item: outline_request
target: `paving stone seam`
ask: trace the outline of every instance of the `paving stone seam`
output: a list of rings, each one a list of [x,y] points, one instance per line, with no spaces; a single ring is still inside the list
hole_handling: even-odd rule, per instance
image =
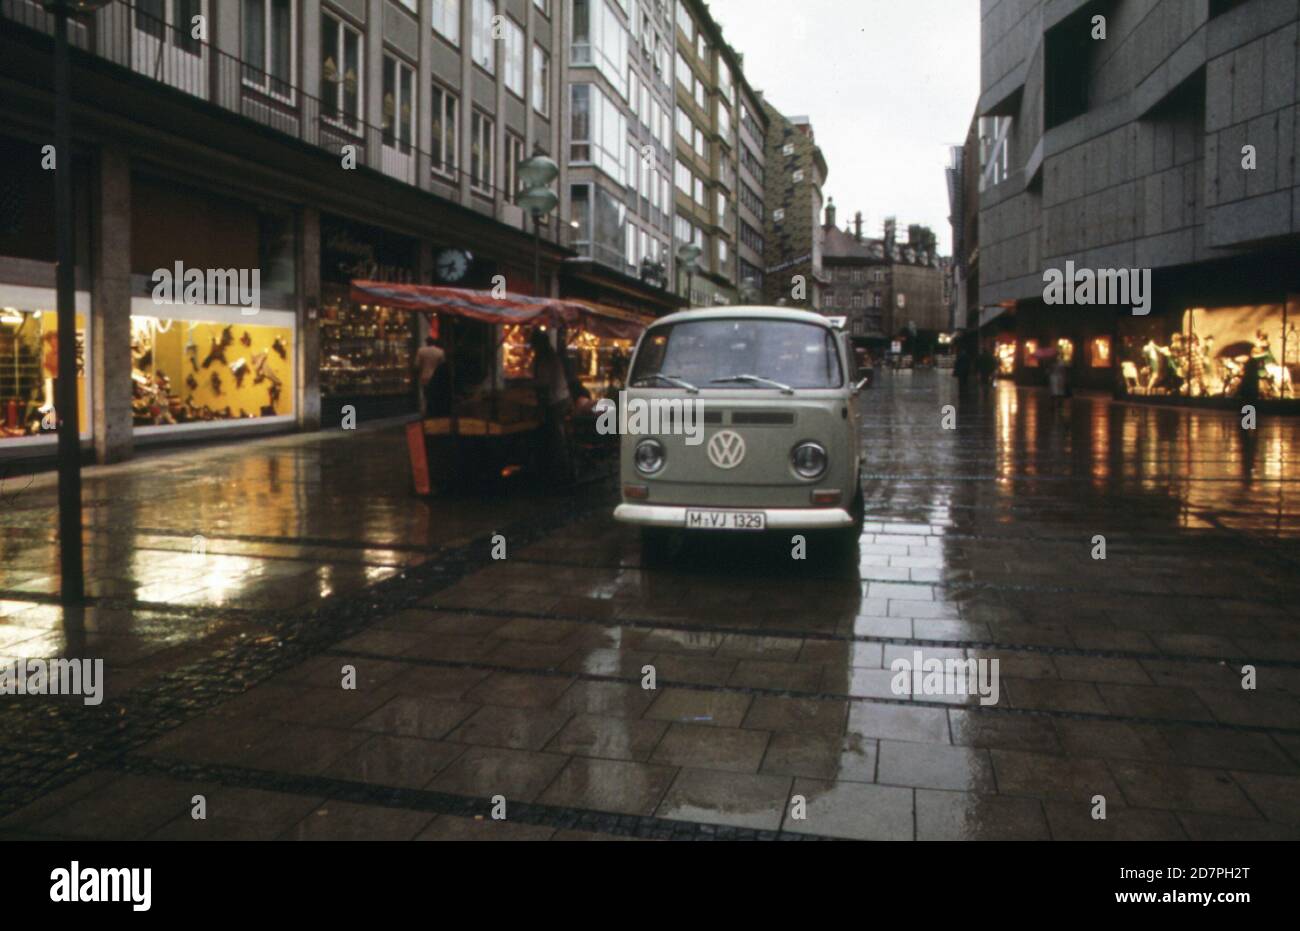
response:
[[[903,638],[778,628],[747,628],[625,617],[599,619],[576,615],[439,604],[435,602],[419,606],[432,612],[543,621],[561,621],[590,626],[623,626],[643,629],[740,635],[767,638],[799,639],[849,643],[878,643],[892,645],[937,648],[958,648],[1080,657],[1205,663],[1214,665],[1244,663],[1271,668],[1300,668],[1300,660],[1263,660],[1241,657],[1107,650],[970,640]]]
[[[131,754],[111,760],[109,769],[131,775],[150,776],[274,792],[469,818],[491,819],[492,799],[442,791],[381,785],[319,775],[290,774],[237,766],[186,762]],[[585,830],[632,838],[830,841],[840,839],[832,836],[736,827],[699,821],[660,818],[650,815],[635,815],[508,799],[508,823],[520,823],[562,829]]]
[[[1300,727],[1291,728],[1174,718],[1155,718],[1105,713],[939,702],[920,699],[849,695],[816,691],[692,682],[656,676],[658,687],[783,698],[854,702],[947,710],[953,709],[992,714],[1001,714],[1153,725],[1172,725],[1269,734],[1300,735]],[[640,686],[641,677],[582,672],[569,672],[553,667],[533,667],[507,666],[485,661],[401,657],[371,653],[336,646],[325,650],[323,654],[339,657],[440,668],[469,669],[553,678],[572,678],[580,681],[609,682]]]

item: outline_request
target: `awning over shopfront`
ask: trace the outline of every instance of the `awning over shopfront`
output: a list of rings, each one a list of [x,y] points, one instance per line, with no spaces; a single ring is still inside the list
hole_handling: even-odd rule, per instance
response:
[[[495,325],[562,325],[587,331],[604,338],[635,340],[652,319],[589,301],[544,298],[514,293],[496,296],[490,291],[354,280],[351,284],[352,299],[359,303],[381,304],[392,308],[419,312],[451,314]]]

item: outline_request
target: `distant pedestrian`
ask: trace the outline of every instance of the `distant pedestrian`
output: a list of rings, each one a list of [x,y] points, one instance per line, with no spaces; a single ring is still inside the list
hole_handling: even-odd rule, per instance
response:
[[[968,382],[972,367],[970,356],[963,346],[958,351],[953,368],[953,374],[958,380],[959,394],[966,395],[968,388]]]
[[[1062,357],[1058,353],[1049,374],[1049,386],[1054,408],[1060,408],[1064,406],[1066,400],[1069,396],[1069,370]]]
[[[438,344],[434,337],[430,336],[425,339],[425,345],[416,352],[415,364],[419,382],[422,413],[426,417],[435,417],[446,416],[450,411],[450,381],[446,364],[446,353]]]
[[[982,393],[991,386],[994,380],[996,371],[996,360],[992,352],[985,347],[977,356],[976,367],[980,388]]]

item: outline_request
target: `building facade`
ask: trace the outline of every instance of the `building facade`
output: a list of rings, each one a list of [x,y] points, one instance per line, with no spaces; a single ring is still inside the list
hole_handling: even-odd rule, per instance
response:
[[[571,216],[576,224],[573,243],[580,257],[566,266],[561,293],[659,313],[676,307],[669,291],[673,274],[671,173],[673,161],[673,2],[662,0],[572,0],[564,67],[566,184],[562,191],[561,214]]]
[[[766,273],[764,291],[765,303],[780,303],[819,311],[823,309],[822,291],[827,284],[823,269],[823,189],[828,173],[826,161],[816,142],[810,119],[802,116],[786,117],[765,100],[768,128],[765,144],[765,225]]]
[[[844,317],[846,328],[855,341],[879,351],[889,351],[894,341],[905,345],[900,351],[926,353],[938,344],[939,335],[950,332],[951,299],[947,283],[951,271],[946,260],[935,254],[936,244],[933,233],[921,225],[909,227],[909,238],[904,244],[896,240],[896,219],[886,218],[882,238],[864,237],[861,211],[841,230],[836,225],[836,208],[832,200],[826,208],[822,234],[824,240],[822,310],[827,316]]]
[[[86,444],[102,462],[127,459],[138,445],[243,432],[308,428],[339,421],[348,409],[361,419],[415,410],[411,360],[426,323],[350,300],[349,281],[360,278],[533,290],[534,236],[515,200],[515,165],[526,152],[559,153],[565,4],[551,0],[297,0],[196,0],[192,3],[118,0],[72,27],[73,171],[76,190],[80,423]],[[41,426],[53,401],[55,326],[53,173],[48,166],[52,19],[30,0],[0,2],[0,112],[7,169],[1,185],[7,207],[0,237],[0,396],[4,404],[0,456],[51,457],[53,432]],[[563,214],[542,225],[538,249],[543,293],[555,293],[571,227]]]
[[[980,130],[979,300],[983,327],[1002,329],[1000,349],[1021,381],[1042,380],[1044,358],[1057,354],[1074,369],[1076,383],[1114,390],[1129,397],[1206,401],[1248,393],[1279,400],[1294,398],[1293,379],[1300,377],[1300,341],[1295,330],[1300,279],[1300,177],[1294,157],[1300,128],[1296,39],[1300,16],[1296,3],[1271,0],[1103,0],[1061,3],[1030,0],[983,0]],[[1100,274],[1112,282],[1104,296],[1087,289],[1074,304],[1062,304],[1052,281],[1086,282]]]

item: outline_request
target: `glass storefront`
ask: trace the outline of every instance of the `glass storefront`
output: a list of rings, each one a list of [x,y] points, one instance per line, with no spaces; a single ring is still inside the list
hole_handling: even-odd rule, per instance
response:
[[[57,375],[59,338],[55,291],[47,289],[0,285],[0,450],[25,445],[56,442],[57,418],[55,412],[55,386]],[[78,422],[81,436],[88,439],[91,435],[89,394],[89,356],[87,350],[89,296],[85,291],[76,295],[76,327],[78,402]]]
[[[1121,325],[1120,362],[1124,387],[1129,394],[1197,398],[1229,397],[1275,399],[1295,398],[1294,380],[1300,377],[1300,336],[1285,303],[1235,306],[1186,308],[1179,317],[1136,318]]]
[[[322,289],[322,309],[320,317],[321,351],[321,393],[324,398],[358,398],[396,396],[414,397],[414,359],[417,315],[377,305],[356,304],[350,300],[348,287],[340,285],[324,285]]]
[[[239,309],[206,305],[155,305],[150,299],[134,299],[131,321],[132,389],[132,417],[136,431],[145,433],[175,429],[182,425],[218,425],[293,418],[295,393],[295,318],[293,312],[262,310],[252,315],[242,315]]]

